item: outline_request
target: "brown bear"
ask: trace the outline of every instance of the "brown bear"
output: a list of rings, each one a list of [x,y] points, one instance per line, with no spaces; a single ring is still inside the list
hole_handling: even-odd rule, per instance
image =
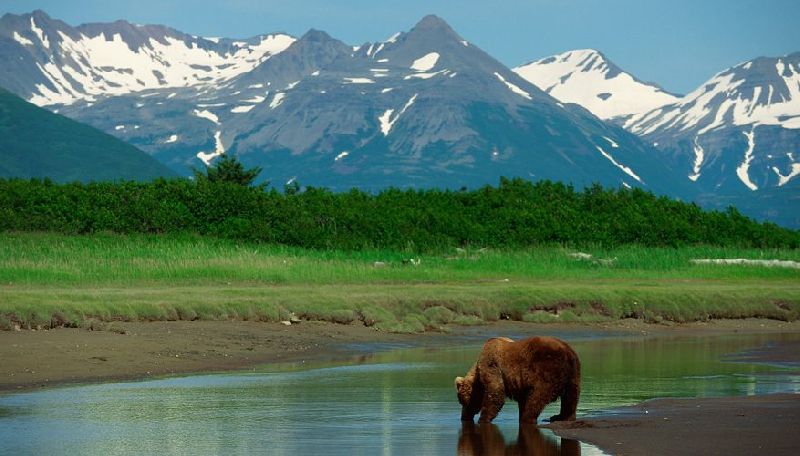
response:
[[[546,405],[560,398],[561,402],[560,414],[550,417],[550,421],[574,421],[580,392],[580,363],[577,355],[567,343],[553,337],[532,337],[516,342],[508,338],[492,338],[485,343],[476,363],[464,377],[457,377],[455,382],[459,401],[462,406],[462,421],[472,421],[475,415],[480,411],[480,422],[490,422],[498,415],[507,397],[519,402],[519,424],[536,424],[539,415]]]

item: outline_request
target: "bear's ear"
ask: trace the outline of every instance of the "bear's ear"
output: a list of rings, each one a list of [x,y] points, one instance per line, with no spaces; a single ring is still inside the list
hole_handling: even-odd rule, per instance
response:
[[[464,382],[464,378],[459,376],[455,378],[455,383],[456,387],[459,387]]]

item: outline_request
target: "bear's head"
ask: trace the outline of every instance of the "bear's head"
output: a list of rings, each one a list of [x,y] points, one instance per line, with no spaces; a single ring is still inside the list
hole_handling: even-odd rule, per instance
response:
[[[483,391],[479,382],[476,382],[474,376],[465,377],[456,377],[455,382],[456,389],[459,402],[462,406],[462,421],[472,421],[474,417],[480,410],[483,397]]]

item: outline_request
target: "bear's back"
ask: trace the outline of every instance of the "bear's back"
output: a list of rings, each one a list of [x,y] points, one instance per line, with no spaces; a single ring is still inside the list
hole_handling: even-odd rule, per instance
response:
[[[498,348],[502,353],[503,363],[520,368],[524,366],[549,369],[545,366],[558,366],[562,369],[579,370],[579,363],[577,355],[567,343],[559,339],[552,337],[537,336],[505,344]]]

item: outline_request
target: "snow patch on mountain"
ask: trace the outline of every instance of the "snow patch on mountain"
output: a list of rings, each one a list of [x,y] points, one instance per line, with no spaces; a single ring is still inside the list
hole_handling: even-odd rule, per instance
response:
[[[608,60],[600,52],[590,49],[570,51],[535,61],[512,69],[519,75],[561,101],[579,104],[600,118],[605,119],[648,112],[655,108],[677,101],[677,97],[652,84],[641,82],[628,73],[621,70]]]
[[[199,110],[195,109],[193,112],[194,115],[198,117],[206,119],[216,124],[219,124],[219,117],[210,111],[206,110]]]
[[[755,134],[754,136],[755,128],[749,132],[741,132],[747,137],[748,147],[745,153],[743,161],[736,169],[736,173],[739,178],[750,190],[755,191],[759,188],[750,180],[749,173],[749,168],[753,158],[753,151],[755,147]]]
[[[284,99],[286,94],[282,92],[277,92],[273,97],[273,98],[269,105],[270,109],[274,109],[281,105]]]
[[[513,92],[529,100],[533,100],[530,94],[522,89],[516,85],[508,81],[498,72],[494,72],[494,75],[502,82]]]
[[[387,109],[379,118],[380,125],[381,131],[384,136],[388,136],[392,128],[397,121],[414,103],[418,95],[419,94],[415,94],[408,100],[401,110],[396,116],[392,117],[392,116],[395,111],[394,109]]]
[[[360,77],[346,77],[344,78],[343,79],[343,83],[346,84],[373,84],[376,82],[373,80],[368,78]]]
[[[34,43],[28,39],[19,34],[17,31],[13,31],[12,38],[16,41],[23,45],[32,46],[34,45]]]
[[[199,152],[196,156],[209,167],[213,159],[225,153],[225,149],[223,144],[221,140],[221,131],[217,131],[214,136],[215,144],[215,150],[212,152]]]
[[[420,58],[414,61],[411,66],[411,69],[421,72],[426,72],[434,68],[440,57],[440,54],[436,52],[431,52]]]
[[[447,73],[447,70],[442,70],[435,72],[424,72],[414,73],[404,76],[403,80],[420,79],[424,79],[422,80],[430,79],[438,75]]]
[[[772,167],[772,169],[779,178],[778,186],[781,187],[787,183],[793,178],[800,175],[800,163],[792,163],[790,169],[789,174],[783,175],[778,167]]]
[[[403,80],[420,79],[426,80],[432,78],[436,76],[448,73],[448,70],[441,70],[436,72],[424,72],[414,73],[404,76]]]
[[[621,170],[626,174],[638,181],[640,183],[645,184],[642,180],[638,175],[634,173],[632,169],[619,163],[615,158],[599,146],[595,146],[602,155],[607,159],[615,166]]]
[[[619,146],[614,140],[608,137],[604,136],[603,137],[604,139],[609,142],[612,148],[618,148]]]
[[[35,22],[33,17],[30,18],[31,29],[45,48],[49,49],[50,45],[49,40],[42,29],[37,26]]]
[[[695,154],[693,165],[693,172],[688,176],[690,180],[695,181],[700,177],[701,173],[701,167],[703,163],[704,159],[704,150],[700,144],[698,143],[699,135],[695,136],[693,144],[693,150]]]

